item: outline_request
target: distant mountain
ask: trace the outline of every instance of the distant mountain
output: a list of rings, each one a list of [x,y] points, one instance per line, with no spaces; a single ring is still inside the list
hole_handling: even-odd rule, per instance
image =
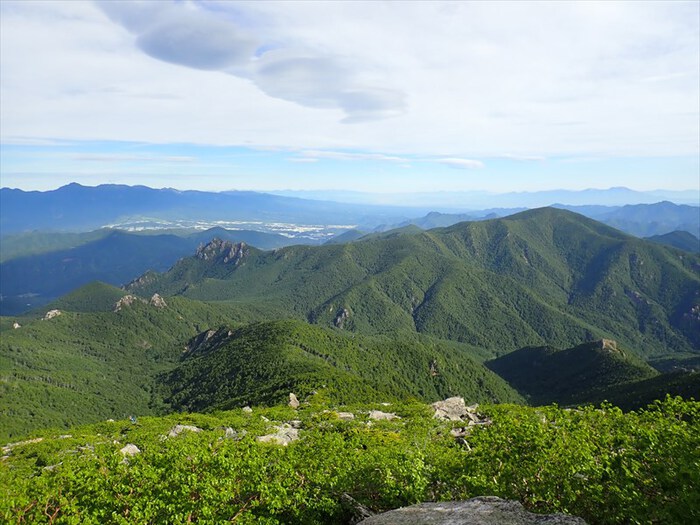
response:
[[[292,190],[271,192],[280,195],[308,199],[327,200],[360,204],[373,204],[429,207],[437,211],[452,213],[457,211],[476,210],[488,208],[542,207],[558,203],[576,206],[590,205],[621,206],[629,204],[649,204],[665,200],[681,204],[699,205],[700,201],[700,190],[678,191],[661,190],[647,191],[636,191],[621,186],[607,189],[565,190],[548,190],[544,191],[495,193],[482,191],[450,191],[405,193],[397,192],[379,194],[345,191],[300,191]]]
[[[258,221],[329,225],[377,224],[391,219],[396,222],[416,214],[414,209],[314,201],[248,191],[238,191],[218,193],[197,191],[180,191],[172,189],[154,189],[142,186],[106,185],[88,187],[73,183],[51,191],[41,192],[4,188],[0,189],[0,229],[4,235],[35,230],[70,231],[87,231],[123,223],[129,223],[157,225],[161,222],[183,225],[194,225],[202,221]]]
[[[658,244],[670,246],[676,248],[693,253],[700,253],[700,239],[697,237],[686,231],[674,231],[666,234],[647,237],[646,240]]]
[[[700,206],[679,205],[666,201],[649,204],[626,205],[606,213],[587,215],[608,225],[639,237],[645,237],[679,231],[686,231],[697,237],[700,236]],[[571,211],[579,211],[575,209]]]
[[[629,205],[619,207],[597,205],[575,206],[556,204],[551,206],[560,209],[564,209],[575,212],[641,238],[657,234],[663,234],[679,230],[686,231],[700,237],[700,206],[677,205],[666,201],[650,204]],[[408,225],[414,225],[424,229],[449,226],[465,221],[482,220],[503,217],[524,211],[523,207],[506,209],[501,208],[475,211],[465,214],[452,214],[432,212],[423,217],[411,219],[391,226],[382,226],[377,229],[383,231]]]
[[[591,402],[601,390],[607,392],[610,388],[635,381],[644,380],[657,376],[658,372],[634,355],[619,348],[615,341],[599,340],[564,350],[559,350],[548,346],[523,348],[486,363],[488,367],[502,377],[528,399],[533,403],[539,405],[554,403],[570,405]]]
[[[268,252],[222,243],[214,244],[190,258],[183,259],[165,274],[149,273],[128,287],[132,292],[147,295],[157,292],[163,295],[180,294],[200,300],[230,301],[239,305],[274,305],[297,317],[358,332],[394,334],[415,331],[489,350],[493,356],[527,346],[551,345],[566,348],[587,340],[609,338],[640,355],[655,357],[698,353],[700,346],[700,257],[691,255],[680,257],[657,245],[633,237],[572,212],[547,208],[524,212],[503,219],[466,223],[424,232],[415,227],[365,237],[354,243],[316,247],[294,246]]]
[[[11,259],[0,264],[0,312],[4,315],[15,315],[32,307],[36,307],[89,282],[97,280],[117,286],[127,283],[148,270],[165,271],[181,257],[191,254],[199,244],[206,243],[217,237],[238,242],[247,242],[265,249],[275,248],[292,244],[292,239],[279,235],[250,231],[230,231],[220,227],[183,236],[169,235],[142,235],[115,230],[102,230],[84,235],[88,238],[97,238],[73,248]],[[31,243],[30,235],[26,234],[18,237]],[[76,235],[68,234],[70,240],[77,240]]]

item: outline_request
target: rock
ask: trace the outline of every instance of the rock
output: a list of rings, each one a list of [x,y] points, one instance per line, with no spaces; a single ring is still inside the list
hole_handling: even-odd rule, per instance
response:
[[[242,410],[243,412],[249,414],[253,412],[252,408],[248,406],[246,406],[242,408]]]
[[[230,427],[224,427],[224,434],[223,439],[239,440],[247,434],[247,430],[242,430],[239,432]]]
[[[164,300],[158,293],[154,293],[152,297],[150,298],[149,305],[159,309],[166,308],[167,306],[166,302]]]
[[[48,311],[45,315],[42,320],[49,320],[58,316],[62,314],[63,313],[59,310],[57,309],[53,309]]]
[[[272,427],[276,430],[274,433],[269,434],[256,438],[260,442],[271,443],[286,446],[290,443],[299,439],[298,433],[298,429],[294,428],[288,424],[282,424],[284,425]]]
[[[463,416],[467,415],[468,411],[464,399],[461,397],[454,397],[433,403],[431,406],[435,411],[433,417],[439,419],[454,421],[461,421]]]
[[[200,246],[195,253],[196,257],[203,260],[219,260],[226,264],[232,263],[235,266],[239,265],[250,252],[248,246],[243,242],[235,244],[229,241],[225,241],[215,237],[211,242]]]
[[[17,322],[16,321],[12,323],[14,324],[12,325],[13,329],[17,329],[21,328],[21,325]]]
[[[202,429],[198,427],[190,425],[182,425],[178,424],[173,427],[166,436],[171,438],[176,437],[182,433],[187,431],[188,432],[193,432],[197,433],[202,432]]]
[[[349,512],[351,516],[348,522],[348,525],[355,525],[361,522],[361,521],[374,515],[366,506],[358,502],[347,493],[343,493],[341,496],[340,501],[341,506]]]
[[[44,438],[39,437],[23,441],[6,444],[2,449],[3,454],[9,454],[15,447],[22,446],[29,444],[37,443],[42,442]]]
[[[292,420],[287,423],[291,426],[291,427],[297,429],[301,428],[302,424],[302,421],[300,420]]]
[[[474,498],[464,501],[429,503],[424,503],[394,510],[365,519],[359,523],[363,525],[586,525],[584,519],[564,514],[555,514],[543,515],[531,513],[525,510],[519,502],[507,500],[491,496]]]
[[[288,404],[291,408],[296,409],[299,407],[300,403],[295,394],[290,392],[289,397],[289,402]]]
[[[118,312],[127,307],[131,306],[137,302],[145,303],[145,300],[130,294],[127,294],[118,300],[115,304],[113,311]]]
[[[401,418],[394,413],[388,413],[376,410],[372,410],[369,414],[369,420],[390,420],[399,419]]]
[[[337,418],[345,421],[349,421],[354,420],[355,417],[353,413],[347,412],[336,412]]]
[[[338,312],[334,321],[334,325],[338,328],[343,329],[345,322],[350,316],[350,312],[348,309],[344,308]]]
[[[128,462],[128,457],[132,457],[141,453],[140,449],[134,444],[126,444],[121,450],[120,448],[120,452],[124,457],[124,462]]]

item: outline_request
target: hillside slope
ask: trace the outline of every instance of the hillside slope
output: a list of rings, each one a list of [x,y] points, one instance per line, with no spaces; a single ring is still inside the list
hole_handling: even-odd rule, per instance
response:
[[[560,350],[549,347],[526,347],[486,363],[487,367],[494,371],[535,404],[541,405],[555,402],[566,405],[589,402],[596,398],[598,393],[626,383],[658,377],[658,372],[629,353],[617,347],[616,341],[602,340],[579,345],[565,350]]]
[[[378,339],[346,335],[339,331],[290,320],[253,324],[234,330],[225,328],[205,333],[191,343],[180,365],[159,378],[166,389],[165,400],[176,410],[196,411],[229,409],[246,405],[273,404],[285,401],[291,390],[302,398],[323,387],[326,396],[338,404],[362,401],[409,399],[435,400],[458,395],[480,402],[523,402],[521,398],[502,380],[468,355],[465,351],[441,342],[413,340]]]

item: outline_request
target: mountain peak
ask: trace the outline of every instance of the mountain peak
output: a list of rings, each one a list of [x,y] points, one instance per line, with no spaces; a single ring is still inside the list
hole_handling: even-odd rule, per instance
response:
[[[215,237],[208,243],[200,245],[195,253],[195,257],[202,260],[221,260],[225,263],[233,262],[236,266],[242,259],[249,255],[250,251],[248,246],[245,242],[235,243]]]

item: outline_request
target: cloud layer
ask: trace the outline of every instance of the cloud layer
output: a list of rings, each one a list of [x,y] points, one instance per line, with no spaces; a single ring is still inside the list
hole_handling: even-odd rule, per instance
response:
[[[535,170],[544,158],[698,157],[700,145],[700,5],[696,2],[235,2],[213,0],[72,2],[3,0],[0,4],[0,107],[2,111],[1,139],[5,144],[87,140],[169,144],[192,144],[282,149],[304,169],[322,165],[321,160],[362,160],[386,166],[412,164],[429,178],[435,166],[455,177],[469,177],[471,169],[486,169],[498,159]],[[688,185],[697,183],[697,173],[683,173]]]
[[[236,19],[241,15],[236,12],[224,17],[221,11],[207,11],[194,3],[144,2],[116,2],[104,0],[97,4],[112,20],[134,34],[136,46],[146,54],[158,60],[195,69],[221,71],[250,80],[267,95],[311,108],[340,109],[346,114],[343,122],[350,123],[385,118],[401,114],[405,110],[404,94],[398,90],[362,84],[351,62],[326,51],[311,49],[302,42],[276,43],[274,34],[267,34],[263,26],[253,32]]]

